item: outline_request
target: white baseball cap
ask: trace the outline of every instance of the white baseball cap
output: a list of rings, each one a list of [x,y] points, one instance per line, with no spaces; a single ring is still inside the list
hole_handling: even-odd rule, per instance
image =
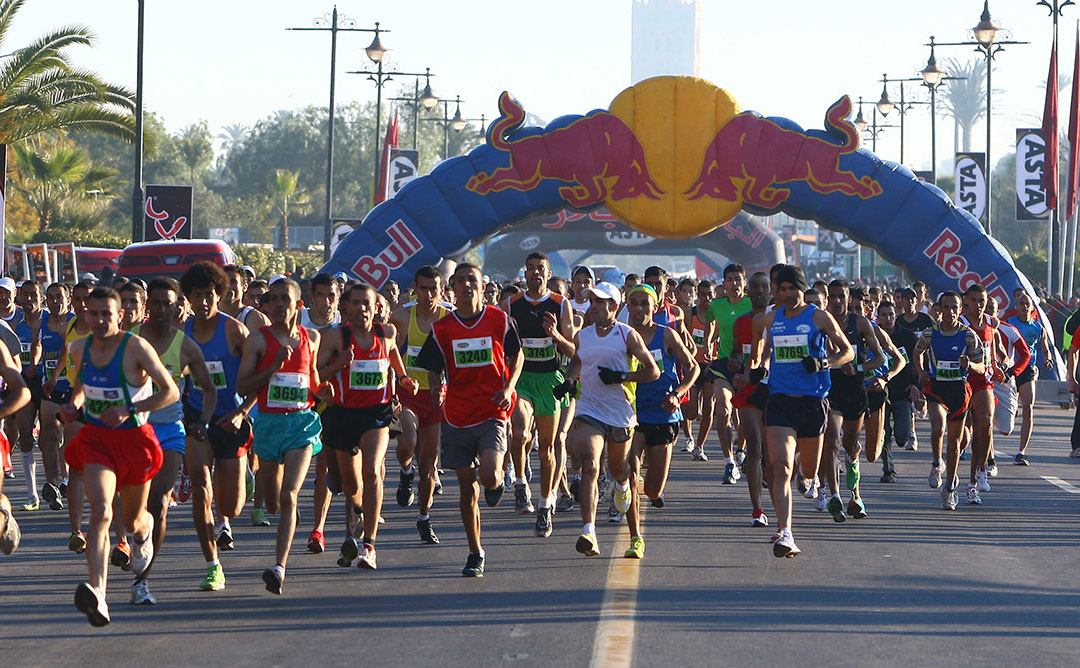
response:
[[[272,285],[278,281],[286,278],[287,277],[281,274],[277,274],[272,276],[269,280],[267,284],[268,286]]]
[[[609,299],[614,301],[616,305],[620,304],[622,295],[620,289],[610,282],[603,281],[583,290],[583,295],[587,298],[594,297],[602,299]]]
[[[9,277],[4,277],[0,279],[0,288],[6,289],[13,293],[17,290],[15,281]]]

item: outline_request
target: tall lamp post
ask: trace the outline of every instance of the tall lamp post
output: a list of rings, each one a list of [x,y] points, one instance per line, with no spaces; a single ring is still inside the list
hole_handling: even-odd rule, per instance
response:
[[[381,61],[384,51],[379,40],[378,22],[375,29],[357,28],[354,20],[339,14],[335,5],[331,14],[314,19],[312,27],[290,28],[286,30],[293,31],[329,31],[331,35],[329,110],[328,123],[327,166],[324,231],[324,260],[329,260],[332,229],[333,158],[334,152],[335,94],[337,32],[375,32],[375,37],[372,43],[367,49],[367,55],[375,62]]]
[[[454,102],[456,106],[454,117],[449,116],[449,107],[450,101],[446,99],[439,100],[443,106],[443,114],[441,118],[431,118],[421,119],[421,122],[433,122],[443,127],[444,136],[443,160],[449,159],[449,141],[450,131],[460,132],[467,126],[467,120],[461,115],[460,104],[461,102],[460,95],[457,95]]]
[[[923,82],[922,77],[891,79],[884,73],[882,79],[883,86],[881,98],[876,104],[876,109],[886,118],[895,109],[899,115],[900,145],[900,163],[905,164],[905,122],[906,114],[914,105],[929,105],[929,102],[913,101],[906,101],[904,82]],[[898,105],[892,102],[889,97],[887,87],[889,83],[899,83],[900,101]]]
[[[144,203],[143,177],[142,173],[143,151],[143,70],[145,0],[139,0],[137,10],[137,70],[136,93],[135,126],[135,158],[132,200],[132,243],[142,241],[144,215],[143,211]]]
[[[876,144],[878,135],[886,128],[895,128],[900,126],[889,124],[879,124],[877,121],[878,105],[875,105],[872,114],[873,123],[868,123],[863,115],[862,108],[863,98],[860,96],[858,113],[853,123],[860,131],[870,136],[871,140],[871,149],[875,154],[877,153]],[[871,248],[870,266],[871,280],[876,280],[876,251]],[[860,268],[861,275],[861,264],[863,247],[859,244],[856,261]]]
[[[939,67],[936,60],[935,51],[936,42],[934,36],[930,36],[930,42],[931,52],[925,68],[919,72],[924,86],[930,91],[931,143],[931,165],[932,183],[936,184],[936,171],[937,167],[936,154],[936,93],[944,81],[964,79],[966,77],[953,77],[947,76],[947,72]],[[987,169],[987,180],[989,177],[989,169]],[[989,189],[987,189],[987,197],[989,194]]]
[[[438,98],[434,94],[430,85],[430,68],[425,68],[425,86],[422,93],[419,87],[419,76],[416,77],[414,85],[414,95],[410,97],[398,97],[390,98],[391,100],[404,102],[412,108],[413,149],[418,151],[418,130],[419,112],[422,107],[425,112],[431,112],[438,103]]]

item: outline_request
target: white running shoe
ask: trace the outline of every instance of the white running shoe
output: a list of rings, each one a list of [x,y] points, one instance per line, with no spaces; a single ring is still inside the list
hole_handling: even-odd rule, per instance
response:
[[[147,532],[141,541],[133,534],[128,534],[127,537],[131,552],[130,562],[131,570],[134,575],[139,576],[146,569],[153,557],[154,552],[152,538],[154,526],[154,521],[153,516],[149,516],[149,519]]]
[[[156,599],[149,591],[147,580],[143,578],[136,578],[133,582],[131,588],[131,594],[130,603],[136,605],[153,605],[157,603]]]
[[[785,527],[779,531],[779,536],[773,544],[773,550],[774,556],[779,558],[783,557],[790,558],[794,557],[801,552],[795,543],[791,531]]]
[[[955,488],[944,487],[941,491],[942,505],[942,509],[953,511],[957,509],[958,497]]]
[[[976,505],[980,505],[982,502],[978,487],[969,485],[967,489],[967,494],[966,496],[968,504]]]
[[[822,512],[826,510],[828,503],[829,495],[823,491],[814,499],[814,506],[817,511]]]
[[[979,492],[991,492],[991,487],[988,481],[988,472],[986,468],[981,468],[976,471],[976,486]]]
[[[808,488],[803,494],[806,499],[817,499],[821,496],[820,489],[820,482],[816,479],[812,479]]]
[[[942,478],[946,468],[943,462],[939,465],[932,464],[931,472],[928,478],[929,487],[936,490],[942,486]]]
[[[694,439],[691,437],[685,437],[684,442],[682,448],[682,452],[688,453],[693,451],[696,448]]]
[[[988,462],[986,467],[986,471],[989,477],[996,477],[998,474],[998,468],[995,462]]]

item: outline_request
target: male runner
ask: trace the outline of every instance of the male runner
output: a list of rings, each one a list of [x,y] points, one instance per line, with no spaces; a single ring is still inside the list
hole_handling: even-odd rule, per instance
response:
[[[571,277],[571,291],[573,298],[571,302],[571,306],[575,312],[582,316],[588,311],[590,304],[589,300],[585,295],[585,290],[592,287],[596,282],[595,275],[592,269],[584,265],[576,267]]]
[[[86,422],[69,444],[65,455],[71,468],[82,472],[86,495],[91,507],[87,544],[89,582],[78,585],[75,594],[75,604],[93,626],[105,626],[111,621],[106,600],[107,562],[114,497],[119,490],[124,524],[131,550],[131,569],[140,578],[154,556],[153,539],[154,519],[145,508],[150,481],[162,466],[162,451],[151,425],[146,422],[147,413],[163,408],[179,399],[179,391],[152,347],[144,340],[118,328],[122,317],[119,295],[110,288],[94,288],[87,300],[87,316],[92,332],[83,345],[73,346],[71,353],[78,371],[74,378],[71,401],[62,407],[60,414],[64,423],[71,423],[82,415]]]
[[[990,492],[987,469],[993,438],[994,398],[993,388],[994,380],[1004,380],[1003,372],[995,365],[997,347],[996,342],[997,319],[989,317],[984,313],[989,295],[983,285],[977,283],[970,286],[964,294],[961,322],[965,323],[976,335],[982,343],[984,367],[982,371],[972,371],[968,373],[968,383],[971,388],[970,408],[971,442],[970,476],[967,495],[968,504],[981,504],[981,492]]]
[[[575,331],[570,303],[546,288],[550,273],[550,262],[546,254],[534,252],[527,257],[525,265],[526,291],[513,296],[504,304],[504,309],[516,323],[524,356],[524,366],[516,387],[518,398],[511,417],[512,433],[510,452],[515,471],[515,511],[522,514],[533,513],[530,487],[524,475],[534,430],[538,431],[540,470],[540,496],[534,530],[537,537],[551,536],[556,495],[555,490],[556,459],[555,437],[561,411],[569,407],[565,397],[554,398],[554,388],[563,384],[565,379],[560,369],[559,356],[571,357],[574,352],[573,336]]]
[[[273,513],[281,510],[276,543],[276,564],[261,575],[268,592],[282,594],[286,566],[297,522],[297,499],[299,490],[308,472],[312,455],[322,450],[320,416],[313,409],[313,394],[326,401],[333,396],[333,385],[321,381],[316,365],[320,336],[318,332],[297,325],[300,287],[293,279],[281,278],[269,285],[269,314],[271,324],[245,340],[236,388],[242,396],[257,395],[259,408],[254,424],[254,449],[259,461],[258,485],[264,489],[267,508]]]
[[[764,375],[764,368],[753,374],[749,363],[755,356],[752,350],[754,320],[764,317],[771,295],[769,275],[757,271],[748,281],[747,294],[752,306],[751,311],[737,318],[733,326],[734,340],[730,359],[737,364],[737,372],[733,377],[733,386],[736,391],[732,398],[732,405],[738,411],[740,428],[746,445],[745,469],[752,508],[751,526],[757,527],[768,526],[768,518],[762,508],[762,443],[764,427],[762,420],[762,405],[754,396]],[[767,386],[757,396],[767,391]]]
[[[141,281],[127,281],[117,291],[120,296],[123,315],[120,326],[123,331],[130,331],[138,324],[144,322],[146,315],[145,311],[147,299],[147,293]]]
[[[31,280],[23,281],[19,289],[19,295],[22,306],[23,318],[15,325],[15,332],[20,342],[20,350],[19,361],[21,366],[23,379],[30,391],[31,400],[10,419],[18,423],[18,445],[20,449],[28,502],[19,509],[23,511],[36,511],[40,506],[40,499],[37,490],[36,461],[33,450],[35,441],[33,433],[36,421],[41,411],[42,391],[42,374],[38,372],[39,350],[35,350],[34,344],[36,333],[40,328],[43,314],[41,285]]]
[[[1005,321],[1017,330],[1028,347],[1031,358],[1029,366],[1018,374],[1014,374],[1021,407],[1022,418],[1019,447],[1014,459],[1014,464],[1028,466],[1029,462],[1026,452],[1033,428],[1033,421],[1036,381],[1039,375],[1039,366],[1051,371],[1054,367],[1054,361],[1048,336],[1044,330],[1043,324],[1033,316],[1034,306],[1031,296],[1023,289],[1018,289],[1014,294],[1017,313]],[[1006,376],[1011,375],[1007,369]]]
[[[254,301],[265,289],[265,281],[257,281],[262,287],[257,290],[251,290],[255,281],[249,281],[247,272],[237,265],[228,265],[223,268],[227,278],[227,288],[218,303],[218,310],[223,313],[237,320],[251,331],[255,331],[269,324],[269,320],[257,307]],[[256,293],[249,297],[248,291]]]
[[[38,443],[46,478],[41,495],[52,510],[63,510],[63,496],[59,487],[65,475],[65,465],[60,451],[61,441],[60,424],[57,418],[60,406],[68,401],[70,393],[70,385],[65,377],[53,383],[58,388],[47,392],[45,388],[58,366],[61,355],[65,348],[64,338],[73,315],[70,311],[68,286],[61,283],[53,283],[46,289],[46,302],[48,309],[42,316],[34,335],[32,356],[39,361],[37,372],[42,379],[42,399]],[[54,400],[53,392],[59,393]]]
[[[147,313],[149,317],[146,323],[134,326],[132,333],[142,337],[151,345],[176,385],[180,388],[186,370],[195,377],[200,387],[205,388],[203,407],[198,422],[192,425],[194,439],[205,441],[216,402],[216,390],[199,346],[172,324],[181,290],[178,282],[171,278],[154,278],[148,285]],[[150,482],[147,510],[153,518],[153,558],[141,574],[136,574],[131,589],[131,603],[141,605],[156,604],[156,598],[150,593],[147,580],[154,562],[159,555],[165,535],[170,497],[184,457],[186,432],[183,420],[184,412],[182,401],[178,400],[149,414],[148,420],[163,451],[162,466]]]
[[[873,319],[874,311],[879,310],[878,302],[866,296],[861,302],[862,314],[871,322],[886,363],[871,370],[864,370],[864,385],[867,391],[867,408],[864,419],[865,449],[867,462],[875,462],[882,456],[884,467],[886,457],[891,468],[891,453],[883,456],[887,426],[886,413],[889,399],[888,388],[892,379],[908,366],[904,352],[894,342],[890,334]],[[860,510],[865,514],[865,508],[849,503],[849,514],[856,516]],[[855,292],[852,296],[852,308],[857,305]]]
[[[446,423],[441,434],[441,454],[443,466],[454,469],[459,482],[460,494],[459,505],[470,551],[462,574],[467,577],[483,577],[485,565],[485,553],[482,546],[479,503],[479,485],[483,485],[488,506],[495,507],[503,495],[501,476],[507,443],[507,427],[515,399],[514,390],[524,362],[520,339],[514,322],[503,310],[483,304],[482,273],[474,264],[462,263],[455,268],[452,281],[457,310],[433,324],[431,333],[415,359],[415,366],[429,370],[430,399],[434,405],[442,404]],[[447,377],[446,392],[442,391],[441,374],[444,369]]]
[[[19,365],[8,352],[4,346],[0,346],[0,378],[7,388],[7,393],[0,405],[0,418],[11,416],[30,401],[30,394],[19,371]],[[0,553],[10,555],[18,548],[21,538],[21,532],[17,521],[13,515],[10,500],[2,493],[4,476],[0,476]],[[1,432],[0,439],[6,438]]]
[[[898,447],[904,447],[913,439],[914,429],[913,404],[922,399],[922,395],[918,376],[920,367],[911,363],[918,338],[911,330],[897,325],[897,314],[894,304],[884,300],[877,308],[877,322],[879,329],[889,334],[905,361],[903,368],[887,381],[888,400],[885,407],[885,421],[882,460],[883,474],[879,482],[886,483],[895,482],[896,478],[891,446],[895,435],[895,442]]]
[[[752,310],[751,300],[745,296],[746,276],[745,269],[739,264],[729,264],[723,271],[723,287],[726,295],[713,300],[704,316],[704,321],[716,323],[718,340],[716,358],[710,369],[714,379],[715,412],[714,422],[725,460],[723,484],[733,484],[740,478],[740,471],[733,448],[732,433],[729,427],[732,421],[732,397],[735,391],[731,383],[733,374],[727,365],[733,346],[733,325],[738,318]]]
[[[708,460],[703,447],[697,447],[698,442],[703,444],[712,427],[715,404],[714,375],[707,370],[714,357],[717,343],[718,330],[715,322],[705,320],[704,315],[713,299],[713,282],[706,279],[696,285],[696,301],[689,309],[689,327],[694,346],[695,360],[699,367],[699,373],[695,385],[691,388],[688,402],[683,408],[684,415],[691,424],[700,417],[697,441],[689,433],[681,451],[693,453],[692,458],[702,461]]]

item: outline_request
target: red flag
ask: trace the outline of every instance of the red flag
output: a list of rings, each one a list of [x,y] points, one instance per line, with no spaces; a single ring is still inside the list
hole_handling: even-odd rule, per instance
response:
[[[1042,132],[1046,147],[1043,171],[1043,183],[1046,194],[1048,208],[1053,209],[1057,204],[1058,166],[1058,114],[1057,93],[1058,79],[1057,56],[1057,41],[1055,32],[1047,81],[1042,128]]]
[[[1080,132],[1080,83],[1077,79],[1080,75],[1080,27],[1078,27],[1074,66],[1069,126],[1068,130],[1069,148],[1067,191],[1067,211],[1066,218],[1070,218],[1075,214],[1080,183]]]
[[[386,200],[388,191],[390,155],[390,149],[398,147],[398,130],[399,126],[397,110],[387,127],[381,159],[380,174],[379,182],[376,188],[374,203],[378,204]]]

